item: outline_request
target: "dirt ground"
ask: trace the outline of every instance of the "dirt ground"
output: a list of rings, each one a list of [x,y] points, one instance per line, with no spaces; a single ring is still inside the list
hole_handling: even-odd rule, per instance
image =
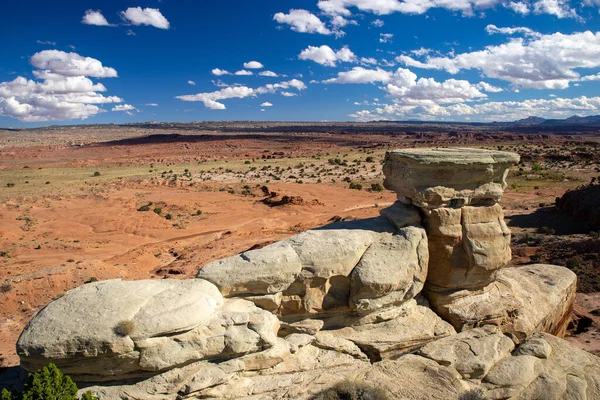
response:
[[[276,133],[228,135],[197,132],[178,134],[130,129],[124,132],[79,130],[72,128],[66,132],[0,133],[0,360],[5,367],[18,364],[14,345],[23,327],[41,307],[73,288],[91,280],[120,279],[177,279],[193,277],[201,266],[213,260],[269,243],[340,218],[363,218],[378,215],[380,209],[393,203],[396,195],[379,187],[382,182],[381,164],[388,148],[439,145],[467,145],[518,151],[525,161],[511,171],[508,188],[502,202],[513,237],[514,263],[551,262],[563,265],[576,256],[584,258],[572,268],[580,278],[576,320],[569,339],[589,351],[600,352],[600,288],[597,259],[575,253],[599,254],[598,239],[587,235],[591,228],[570,218],[563,219],[553,206],[555,198],[598,175],[598,160],[586,156],[584,140],[551,139],[524,143],[506,137],[486,142],[469,142],[469,138],[421,137],[407,135],[281,134]],[[291,201],[265,205],[263,185],[279,199],[290,195]]]

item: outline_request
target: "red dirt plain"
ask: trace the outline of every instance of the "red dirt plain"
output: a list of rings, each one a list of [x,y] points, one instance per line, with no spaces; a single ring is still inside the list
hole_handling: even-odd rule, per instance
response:
[[[381,164],[387,148],[452,145],[500,148],[521,153],[528,161],[513,170],[503,203],[514,236],[515,264],[550,259],[543,240],[533,246],[522,237],[536,234],[547,219],[538,210],[550,209],[556,197],[598,175],[596,160],[586,161],[575,153],[585,139],[532,135],[523,140],[523,135],[468,133],[449,136],[448,132],[391,134],[242,132],[218,132],[121,127],[73,127],[0,133],[0,360],[5,367],[19,364],[14,347],[19,334],[31,317],[52,299],[88,281],[98,279],[177,279],[193,277],[202,264],[327,223],[332,218],[363,218],[373,216],[396,199],[394,194],[371,185],[382,182]],[[585,331],[569,339],[592,351],[598,351],[599,320],[595,318]],[[302,202],[274,207],[262,203],[264,185],[281,196],[300,196]],[[587,316],[598,306],[598,297],[592,293],[577,304]],[[570,154],[568,169],[546,156],[554,150]],[[553,239],[577,240],[587,227],[572,232],[558,233]],[[349,182],[360,183],[364,190],[349,190]],[[533,162],[541,162],[544,173],[534,170]]]

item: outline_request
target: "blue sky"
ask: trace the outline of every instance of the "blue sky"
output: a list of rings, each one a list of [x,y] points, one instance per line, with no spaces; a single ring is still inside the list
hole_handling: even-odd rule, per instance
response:
[[[600,64],[599,1],[529,0],[405,0],[217,1],[51,1],[5,2],[0,6],[2,51],[0,58],[0,127],[24,127],[58,124],[154,121],[249,120],[329,121],[404,120],[412,119],[474,121],[512,120],[533,115],[562,118],[567,116],[600,114]]]

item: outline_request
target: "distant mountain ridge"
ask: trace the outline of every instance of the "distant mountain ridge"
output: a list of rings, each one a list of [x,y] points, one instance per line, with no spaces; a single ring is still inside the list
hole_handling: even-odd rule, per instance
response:
[[[600,126],[600,115],[596,115],[584,117],[574,115],[570,117],[565,119],[546,119],[538,117],[533,116],[523,119],[515,121],[508,125],[517,125],[542,126],[546,127],[557,126]]]

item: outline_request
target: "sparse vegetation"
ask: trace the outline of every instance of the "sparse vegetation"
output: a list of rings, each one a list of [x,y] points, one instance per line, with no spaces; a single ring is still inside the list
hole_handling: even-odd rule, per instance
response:
[[[69,376],[63,374],[54,363],[48,365],[38,370],[34,373],[30,373],[25,383],[23,391],[10,391],[3,389],[1,393],[1,400],[77,400],[77,386]],[[99,400],[91,391],[86,391],[79,400]]]
[[[12,284],[10,282],[7,282],[0,284],[0,293],[6,293],[10,292],[13,288]]]
[[[311,400],[391,400],[381,388],[373,386],[361,382],[343,381],[329,388],[324,390],[315,395]]]
[[[114,327],[114,331],[116,335],[124,337],[127,336],[131,335],[135,330],[136,325],[134,321],[132,320],[124,320],[120,322]]]
[[[101,176],[101,173],[99,171],[95,171],[93,174],[94,178],[95,177]]]

